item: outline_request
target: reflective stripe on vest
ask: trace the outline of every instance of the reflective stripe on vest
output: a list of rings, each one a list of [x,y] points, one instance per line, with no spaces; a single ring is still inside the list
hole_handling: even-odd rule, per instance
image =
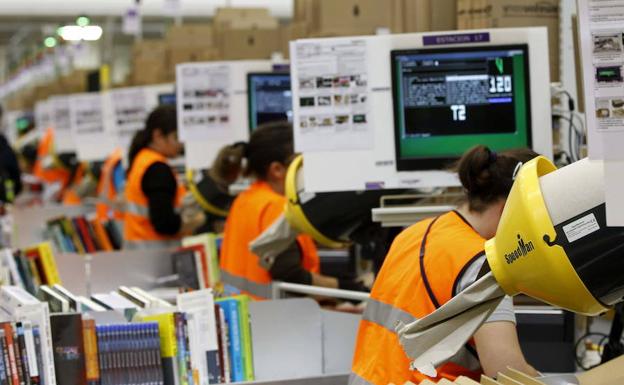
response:
[[[139,216],[149,218],[149,208],[145,206],[132,202],[127,202],[125,209],[125,212]]]
[[[180,241],[174,240],[124,240],[123,245],[124,249],[129,250],[148,250],[171,249],[176,248],[180,246]]]
[[[222,270],[221,273],[221,278],[223,282],[255,296],[260,297],[266,299],[271,299],[273,295],[272,284],[262,284],[251,281],[241,277],[235,276],[227,272]]]
[[[379,301],[371,298],[369,298],[363,315],[363,319],[377,324],[385,328],[394,333],[399,323],[407,324],[416,321],[417,319],[408,313],[391,305]]]

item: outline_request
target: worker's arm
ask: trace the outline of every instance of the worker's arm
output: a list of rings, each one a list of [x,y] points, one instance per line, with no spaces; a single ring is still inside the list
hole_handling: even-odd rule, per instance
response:
[[[513,322],[503,321],[486,323],[480,327],[474,336],[474,338],[482,369],[487,376],[494,377],[500,372],[505,371],[507,367],[511,367],[524,373],[531,376],[538,376],[538,372],[531,366],[526,361],[520,347],[517,333],[516,326]]]

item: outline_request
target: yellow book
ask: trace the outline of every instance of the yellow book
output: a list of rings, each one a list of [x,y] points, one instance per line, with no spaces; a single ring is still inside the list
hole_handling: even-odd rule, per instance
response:
[[[502,373],[499,373],[497,377],[497,380],[504,385],[525,385],[524,382],[520,382],[513,379],[509,377]]]
[[[140,319],[144,322],[157,322],[159,331],[161,344],[161,358],[163,369],[165,384],[174,384],[176,376],[178,372],[177,353],[176,326],[174,313],[166,313],[162,314],[145,316]]]
[[[504,374],[510,378],[511,378],[526,385],[546,385],[542,381],[523,373],[517,370],[508,367]]]
[[[53,252],[50,242],[43,242],[25,251],[33,250],[38,253],[41,264],[43,271],[43,277],[45,281],[44,283],[50,286],[57,284],[62,284],[58,271],[57,266]]]
[[[484,375],[482,375],[481,380],[481,385],[502,385],[501,383],[495,380]]]
[[[479,383],[467,377],[461,376],[455,380],[455,384],[460,385],[479,385]]]

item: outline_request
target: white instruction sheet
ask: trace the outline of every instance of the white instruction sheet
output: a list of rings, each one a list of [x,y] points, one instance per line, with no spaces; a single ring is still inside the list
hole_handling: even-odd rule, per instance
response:
[[[624,0],[578,0],[579,9],[580,35],[584,73],[589,147],[590,158],[598,159],[616,157],[624,157],[621,150],[616,154],[609,150],[607,143],[617,138],[624,139]],[[612,133],[618,133],[614,138]]]
[[[221,137],[227,137],[231,128],[230,119],[230,98],[231,90],[230,67],[226,64],[201,63],[178,66],[176,75],[179,136],[182,141],[206,141]]]
[[[112,119],[114,119],[114,128],[120,148],[128,149],[135,133],[143,129],[148,112],[147,107],[146,93],[144,87],[135,87],[133,88],[127,88],[112,90],[109,95],[112,108]]]
[[[49,128],[52,124],[50,103],[46,100],[41,100],[43,101],[38,101],[35,105],[34,111],[35,119],[35,124],[39,132],[43,132]]]
[[[374,132],[370,124],[368,60],[368,46],[366,40],[345,39],[326,41],[302,41],[293,43],[291,51],[294,56],[292,74],[295,144],[297,152],[310,152],[344,150],[361,150],[374,148]]]
[[[103,160],[114,150],[116,142],[114,135],[106,131],[106,127],[104,123],[103,102],[103,93],[84,93],[70,96],[70,105],[71,129],[74,140],[76,144],[78,157],[82,161],[92,161]]]
[[[69,152],[73,152],[76,148],[71,130],[70,107],[69,97],[65,96],[52,96],[49,100],[51,110],[52,124],[55,134],[54,139],[56,151],[60,153]]]

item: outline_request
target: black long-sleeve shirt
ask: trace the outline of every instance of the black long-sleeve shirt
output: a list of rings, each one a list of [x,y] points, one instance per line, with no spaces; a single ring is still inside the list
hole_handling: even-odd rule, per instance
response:
[[[149,212],[149,218],[154,228],[159,234],[168,235],[174,235],[178,234],[182,226],[181,216],[175,212],[174,204],[177,192],[177,183],[176,178],[170,166],[162,162],[156,162],[147,169],[141,182],[141,187],[148,200]]]
[[[22,191],[21,173],[16,155],[4,135],[0,134],[0,172],[5,173],[5,176],[9,178],[13,182],[14,194],[17,195]],[[0,197],[2,200],[6,197]]]

